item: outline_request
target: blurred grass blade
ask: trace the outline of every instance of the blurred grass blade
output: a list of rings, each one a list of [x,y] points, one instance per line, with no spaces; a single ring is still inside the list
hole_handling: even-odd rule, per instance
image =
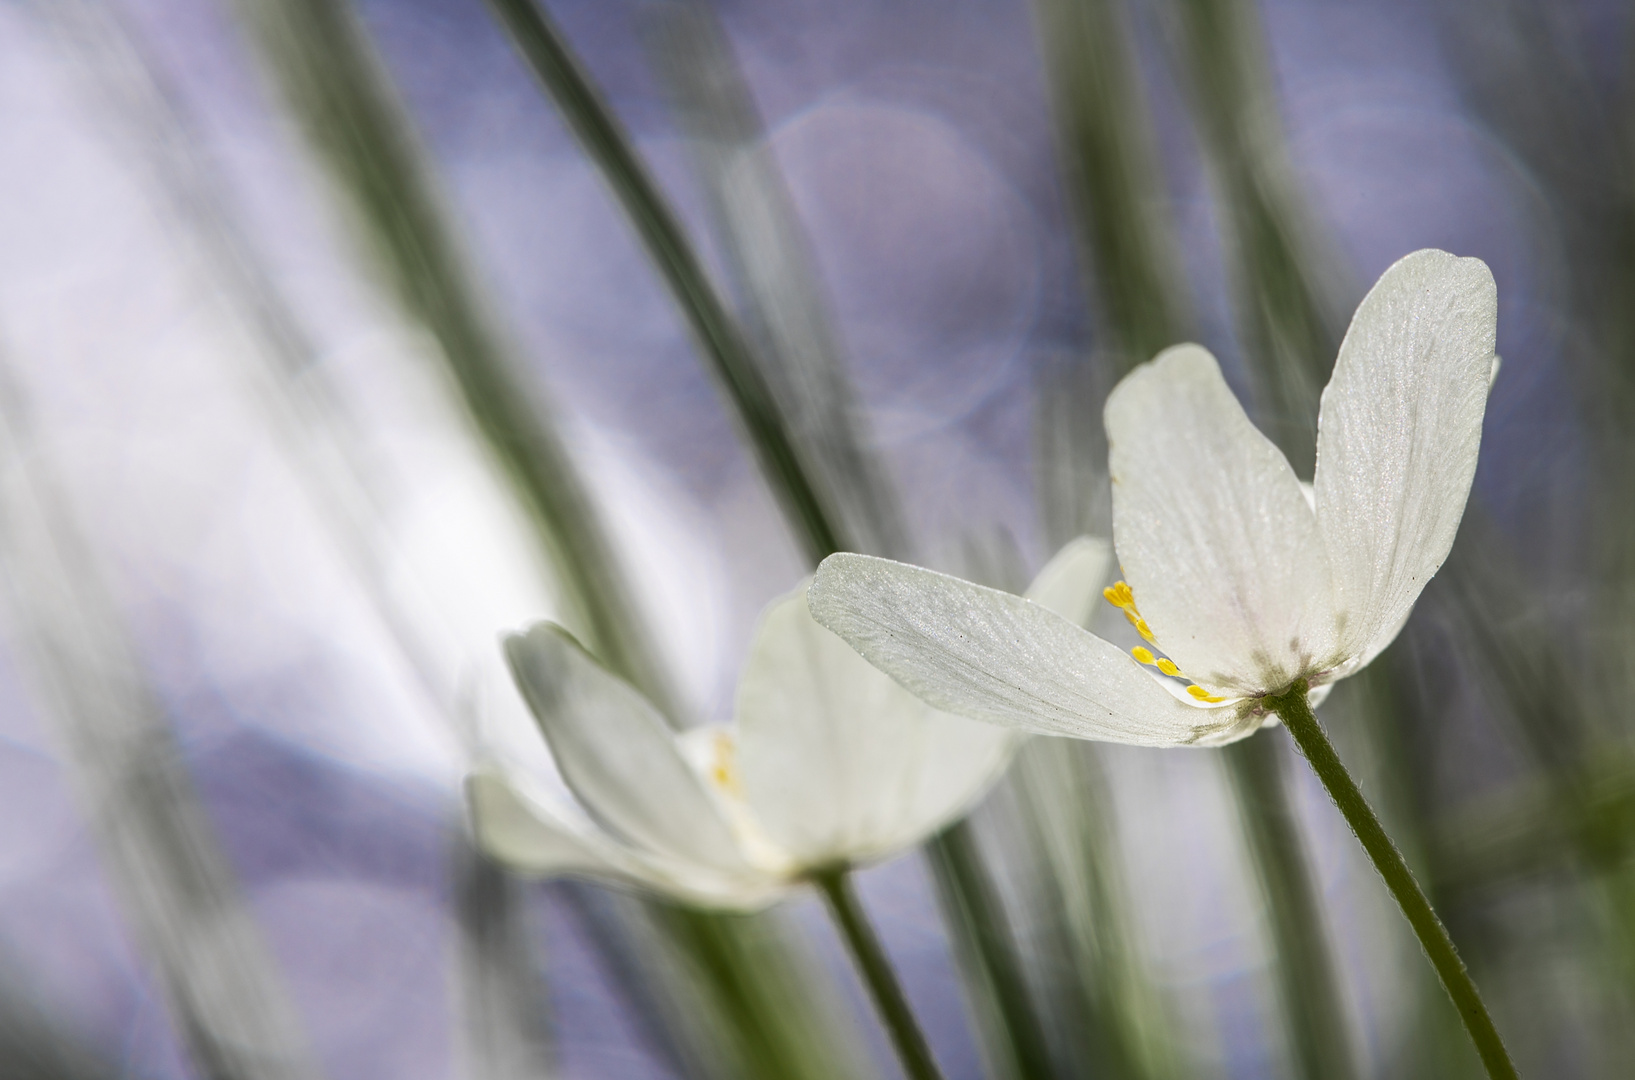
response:
[[[1152,977],[1134,918],[1133,900],[1125,883],[1114,818],[1098,749],[1094,744],[1036,738],[1022,750],[1008,785],[1020,802],[1016,824],[1030,835],[1029,851],[1042,861],[1031,899],[1050,913],[1042,920],[1043,938],[1036,946],[1034,970],[1042,982],[1045,997],[1060,1002],[1053,1012],[1054,1036],[1068,1065],[1065,1076],[1093,1075],[1111,1080],[1175,1080],[1195,1074],[1182,1051],[1173,1012]]]
[[[573,915],[579,931],[598,943],[606,972],[633,1010],[647,1041],[664,1053],[679,1074],[697,1080],[814,1080],[860,1078],[870,1074],[859,1034],[847,1026],[827,979],[814,980],[815,961],[779,911],[749,916],[711,914],[668,903],[641,899],[566,879],[548,886]]]
[[[1091,239],[1084,245],[1098,289],[1093,297],[1107,332],[1122,350],[1107,357],[1116,368],[1102,375],[1106,385],[1163,347],[1191,337],[1189,306],[1174,265],[1172,229],[1152,193],[1166,190],[1144,132],[1146,123],[1132,58],[1127,9],[1117,0],[1035,0],[1046,65],[1069,169],[1068,195]],[[1304,1076],[1347,1076],[1352,1071],[1346,1042],[1332,1040],[1344,1030],[1343,1012],[1303,846],[1292,824],[1282,777],[1257,759],[1273,749],[1246,746],[1249,741],[1223,752],[1252,859],[1267,900],[1266,927],[1276,946],[1275,976]],[[1195,88],[1199,100],[1211,93],[1237,95],[1227,101],[1199,101],[1197,111],[1207,142],[1222,158],[1224,216],[1255,225],[1235,245],[1236,278],[1254,299],[1250,309],[1266,317],[1288,315],[1295,329],[1308,325],[1312,302],[1293,266],[1293,254],[1273,242],[1263,257],[1253,244],[1281,239],[1272,210],[1282,211],[1292,195],[1271,208],[1263,201],[1258,173],[1249,184],[1250,163],[1234,150],[1233,124],[1267,119],[1253,112],[1265,99],[1246,92],[1261,75],[1242,16],[1214,0],[1176,0],[1190,50],[1209,52]],[[1077,434],[1066,425],[1072,420],[1047,388],[1041,393],[1040,448],[1050,454],[1102,451],[1103,440]],[[1046,460],[1040,475],[1058,480],[1087,476],[1085,467]],[[1231,42],[1211,40],[1208,33],[1229,28],[1238,36]],[[1264,259],[1272,259],[1267,282],[1258,278]],[[1115,285],[1131,296],[1103,295]],[[1320,1044],[1331,1051],[1325,1059],[1315,1056]],[[1306,472],[1314,456],[1314,424]],[[1080,406],[1095,409],[1100,395]],[[1307,419],[1315,420],[1315,392]],[[1326,365],[1333,349],[1319,354]]]
[[[908,541],[897,498],[881,463],[874,457],[860,406],[847,375],[843,352],[809,245],[729,40],[710,6],[691,3],[661,3],[648,10],[650,55],[674,102],[708,202],[712,225],[765,377],[791,436],[838,521],[838,528],[861,552],[907,559]]]
[[[1107,444],[1100,415],[1092,405],[1106,395],[1104,389],[1098,390],[1096,366],[1061,354],[1039,368],[1034,393],[1034,473],[1047,547],[1053,552],[1080,535],[1111,536],[1111,493],[1107,470]]]
[[[1252,0],[1172,0],[1178,64],[1191,95],[1192,113],[1214,179],[1230,273],[1237,296],[1239,335],[1259,392],[1258,426],[1282,449],[1300,477],[1313,476],[1318,400],[1333,365],[1345,319],[1338,300],[1338,273],[1331,259],[1319,253],[1318,238],[1288,162],[1260,24]]]
[[[43,9],[85,61],[81,70],[94,81],[97,101],[181,232],[195,242],[231,311],[253,335],[255,348],[223,352],[227,362],[248,356],[253,393],[319,504],[324,519],[433,706],[449,716],[451,687],[438,678],[433,644],[400,608],[385,574],[391,563],[385,532],[386,501],[380,481],[368,467],[357,422],[316,361],[316,348],[232,211],[226,183],[197,149],[197,132],[181,98],[168,89],[161,69],[116,11],[95,0],[64,0]],[[476,1080],[546,1076],[550,1059],[544,982],[533,971],[521,894],[486,857],[463,843],[455,855],[456,914],[463,933],[459,969],[466,1027],[467,1073]]]
[[[363,34],[346,5],[322,0],[241,0],[237,7],[264,57],[267,69],[344,198],[385,283],[407,315],[431,333],[477,427],[531,519],[550,565],[556,568],[567,618],[599,657],[665,707],[676,701],[612,559],[600,517],[549,423],[541,389],[525,378],[523,367],[494,323],[446,216],[415,139]]]
[[[1189,294],[1174,237],[1164,210],[1166,183],[1158,161],[1123,0],[1034,0],[1033,6],[1057,130],[1058,150],[1070,211],[1079,228],[1084,265],[1098,328],[1106,337],[1110,381],[1100,390],[1104,395],[1121,375],[1167,346],[1190,339]]]
[[[450,691],[431,674],[440,668],[424,627],[414,626],[394,594],[402,588],[388,581],[392,559],[386,534],[392,508],[386,482],[371,465],[366,432],[318,360],[318,347],[265,263],[264,255],[244,230],[227,182],[208,155],[198,151],[204,141],[184,100],[167,82],[164,71],[121,13],[102,0],[63,0],[37,6],[81,60],[80,72],[91,80],[97,109],[112,121],[111,127],[177,232],[194,243],[228,313],[252,336],[252,348],[221,350],[223,363],[242,363],[251,395],[300,472],[349,565],[434,707],[447,713],[452,708]]]
[[[652,55],[678,106],[710,204],[715,228],[765,361],[763,368],[791,432],[844,521],[844,532],[875,554],[906,558],[907,537],[883,471],[870,453],[805,239],[723,29],[703,7],[665,4],[652,11]],[[970,996],[983,1006],[985,1039],[991,1056],[1004,1061],[1009,1075],[1032,1078],[1052,1076],[1048,1050],[997,890],[976,843],[963,824],[957,824],[926,843],[940,902]]]
[[[927,844],[927,855],[938,889],[939,903],[954,946],[966,986],[982,1028],[993,1076],[1038,1080],[1066,1074],[1056,1070],[1020,952],[988,861],[983,856],[968,818],[949,827]]]
[[[126,1069],[90,1047],[77,1032],[71,1031],[60,1018],[30,991],[41,982],[35,973],[26,969],[0,944],[0,1072],[9,1080],[114,1080],[127,1074]]]
[[[860,1036],[839,1014],[829,978],[818,979],[816,961],[799,943],[783,914],[774,911],[754,916],[714,914],[662,903],[650,903],[646,910],[666,942],[675,947],[680,964],[670,970],[664,996],[672,1005],[683,1004],[687,1015],[677,1018],[695,1023],[702,1014],[709,1043],[702,1056],[717,1063],[711,1074],[770,1080],[842,1080],[867,1074],[859,1058]],[[708,986],[710,998],[701,1001],[698,991]]]
[[[1355,1076],[1349,1035],[1339,991],[1339,982],[1324,926],[1323,913],[1303,845],[1282,764],[1282,741],[1268,736],[1241,740],[1222,749],[1240,813],[1245,819],[1245,833],[1264,895],[1280,899],[1267,923],[1277,963],[1281,969],[1279,984],[1283,1009],[1290,1021],[1288,1036],[1302,1075],[1312,1078]]]
[[[111,884],[162,989],[178,1032],[201,1075],[216,1080],[307,1080],[317,1076],[301,1026],[190,779],[166,711],[150,685],[94,556],[46,469],[44,449],[37,442],[21,392],[0,372],[0,576],[11,611],[15,644],[26,659],[43,710],[53,723]]]
[[[456,836],[452,858],[456,889],[455,906],[460,933],[459,984],[465,1067],[470,1080],[546,1080],[556,1074],[547,1012],[545,983],[533,959],[538,955],[528,928],[529,912],[523,887],[461,832]]]
[[[542,409],[529,403],[538,396],[494,330],[421,162],[411,131],[360,28],[345,7],[318,0],[275,0],[241,5],[271,72],[356,215],[369,249],[406,313],[433,332],[484,438],[513,479],[551,560],[578,594],[579,614],[601,659],[637,686],[670,715],[677,715],[584,492]],[[662,955],[641,958],[655,973],[677,964],[694,980],[664,1004],[677,1007],[670,1023],[683,1029],[702,1021],[720,1025],[728,1056],[737,1052],[738,1075],[773,1080],[851,1075],[824,999],[830,985],[805,960],[792,954],[781,923],[768,918],[734,919],[646,904],[640,910],[661,929]]]
[[[810,467],[795,445],[763,368],[752,354],[742,332],[693,249],[675,213],[641,161],[635,147],[545,11],[535,0],[488,0],[532,72],[552,98],[590,158],[598,165],[679,304],[701,348],[733,403],[737,415],[791,527],[813,563],[836,550],[855,549],[855,541],[839,532],[836,510],[811,477]]]

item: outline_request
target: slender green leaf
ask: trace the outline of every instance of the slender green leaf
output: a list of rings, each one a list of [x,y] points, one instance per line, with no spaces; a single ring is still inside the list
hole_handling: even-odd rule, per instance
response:
[[[543,8],[534,0],[489,0],[526,62],[574,131],[588,156],[599,166],[670,289],[729,398],[792,529],[814,564],[833,551],[854,549],[853,539],[839,533],[835,509],[824,497],[795,443],[763,368],[756,361],[737,322],[715,288],[675,214],[638,155],[631,140]]]
[[[726,264],[758,362],[789,434],[838,528],[863,553],[907,559],[908,539],[896,496],[881,464],[870,451],[871,439],[846,371],[843,350],[806,236],[727,36],[710,8],[700,4],[662,3],[648,10],[652,64],[668,86],[708,202],[713,232]]]

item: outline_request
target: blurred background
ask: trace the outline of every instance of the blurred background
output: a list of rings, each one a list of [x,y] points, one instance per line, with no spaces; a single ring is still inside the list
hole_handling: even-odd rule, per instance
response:
[[[1635,123],[1628,5],[1511,0],[1357,5],[1321,0],[993,0],[896,3],[398,0],[6,0],[0,15],[0,1065],[6,1077],[761,1078],[897,1075],[881,1031],[815,899],[752,917],[704,914],[578,882],[519,882],[470,847],[459,783],[474,754],[493,747],[553,769],[500,660],[498,635],[544,617],[559,619],[681,726],[725,721],[755,616],[835,548],[889,554],[1018,591],[1062,542],[1109,529],[1100,403],[1124,371],[1178,340],[1207,344],[1257,421],[1309,478],[1318,396],[1355,303],[1388,264],[1423,246],[1484,258],[1499,283],[1499,353],[1476,485],[1457,546],[1395,646],[1324,705],[1323,719],[1448,923],[1526,1075],[1626,1076],[1635,1032],[1635,663]],[[1457,1021],[1396,909],[1281,729],[1223,751],[1148,751],[1037,740],[968,822],[860,878],[862,891],[948,1077],[1459,1077],[1480,1075]]]

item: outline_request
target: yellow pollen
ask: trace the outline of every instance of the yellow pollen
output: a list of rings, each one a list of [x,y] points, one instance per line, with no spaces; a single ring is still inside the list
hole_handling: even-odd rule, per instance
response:
[[[1224,698],[1212,695],[1204,688],[1195,684],[1187,687],[1186,689],[1189,694],[1200,701],[1209,702],[1217,702],[1224,701]]]
[[[730,794],[736,795],[740,793],[739,786],[734,767],[734,756],[735,746],[730,736],[723,733],[717,735],[714,741],[714,760],[711,770],[711,777],[719,787]]]
[[[1150,628],[1144,619],[1137,618],[1133,620],[1135,627],[1144,640],[1155,645],[1155,638]]]
[[[1164,658],[1157,661],[1157,666],[1161,672],[1168,676],[1177,677],[1183,677],[1179,668],[1175,665],[1173,661],[1167,658]]]
[[[1150,665],[1156,663],[1161,667],[1169,661],[1165,660],[1155,660],[1154,653],[1143,647],[1138,646],[1131,650],[1132,655],[1139,663]]]

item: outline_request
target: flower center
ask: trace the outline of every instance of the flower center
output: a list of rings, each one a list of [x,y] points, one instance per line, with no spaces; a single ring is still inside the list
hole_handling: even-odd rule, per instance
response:
[[[1200,702],[1215,703],[1226,701],[1224,697],[1214,695],[1182,673],[1176,664],[1167,657],[1157,656],[1146,647],[1138,646],[1131,650],[1131,654],[1139,663],[1157,668],[1163,675],[1187,681],[1186,692]],[[1151,629],[1137,609],[1132,590],[1128,584],[1122,580],[1104,589],[1103,593],[1108,602],[1120,609],[1144,640],[1150,644],[1157,644]]]

